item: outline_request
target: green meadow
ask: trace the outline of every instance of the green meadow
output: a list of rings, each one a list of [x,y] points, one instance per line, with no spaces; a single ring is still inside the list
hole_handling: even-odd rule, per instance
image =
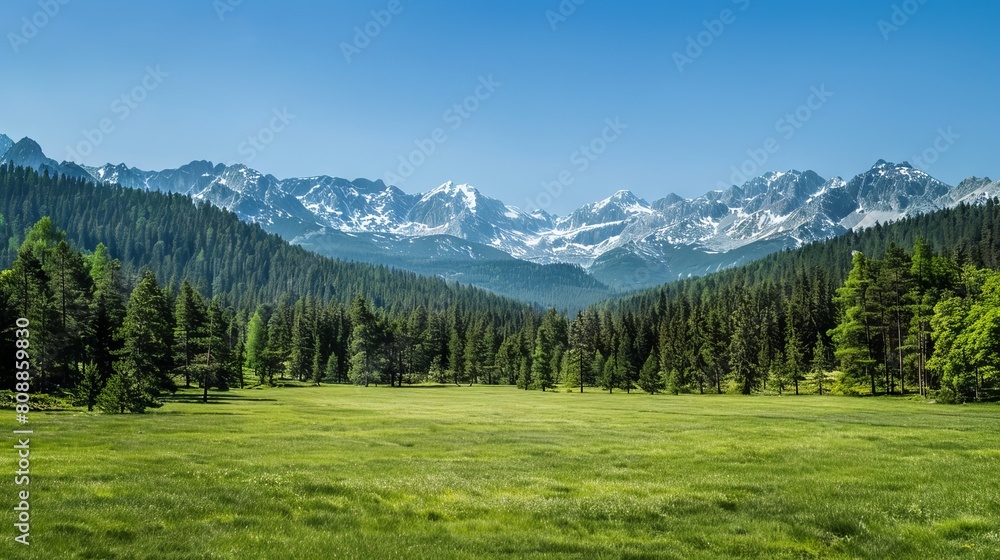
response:
[[[0,461],[5,526],[0,558],[70,559],[449,558],[1000,558],[1000,408],[988,405],[945,406],[907,399],[826,397],[667,396],[521,391],[506,387],[367,388],[328,386],[236,390],[215,394],[210,404],[199,403],[197,391],[182,392],[149,414],[116,416],[76,411],[33,412],[31,448],[31,545],[14,543],[15,453],[9,444]]]

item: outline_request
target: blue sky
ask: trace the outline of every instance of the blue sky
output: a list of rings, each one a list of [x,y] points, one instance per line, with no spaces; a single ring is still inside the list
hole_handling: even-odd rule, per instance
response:
[[[691,0],[613,2],[606,0],[475,1],[391,0],[325,2],[242,0],[176,0],[169,2],[50,0],[11,0],[0,5],[5,44],[0,47],[0,133],[35,138],[54,159],[80,158],[85,163],[123,162],[146,169],[172,168],[195,159],[243,163],[279,177],[319,175],[394,179],[404,190],[421,193],[447,180],[471,183],[486,194],[523,208],[535,201],[557,214],[628,188],[649,201],[673,192],[689,198],[732,181],[735,166],[751,171],[813,169],[825,177],[861,173],[878,159],[911,160],[927,151],[926,171],[951,184],[971,175],[999,177],[1000,113],[996,107],[1000,42],[994,26],[1000,11],[995,2],[964,0],[823,0]],[[538,198],[547,183],[559,196]],[[609,134],[608,120],[626,125]],[[400,167],[401,157],[419,165]],[[93,134],[104,123],[109,133]]]

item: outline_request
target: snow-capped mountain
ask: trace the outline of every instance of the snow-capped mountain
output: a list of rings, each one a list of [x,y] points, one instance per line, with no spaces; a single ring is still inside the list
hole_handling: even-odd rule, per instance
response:
[[[840,178],[824,179],[812,171],[769,173],[723,191],[714,191],[691,201],[672,195],[651,204],[659,216],[638,221],[646,227],[635,227],[626,244],[602,253],[587,269],[599,279],[616,285],[616,269],[640,267],[652,281],[663,281],[743,263],[781,249],[831,237],[846,232],[968,202],[975,203],[1000,195],[1000,183],[970,178],[954,189],[906,163],[894,164],[879,160],[871,169],[847,181]]]
[[[8,136],[4,134],[0,134],[0,156],[5,155],[8,150],[12,147],[14,143]]]
[[[531,240],[533,233],[545,227],[549,222],[548,217],[527,214],[498,200],[486,197],[470,185],[448,182],[421,196],[406,214],[406,221],[395,226],[392,232],[407,236],[447,235],[457,237],[499,249],[516,257],[523,257],[523,247]]]
[[[422,272],[427,261],[435,261],[437,274],[447,261],[458,276],[469,263],[515,259],[542,264],[564,263],[581,266],[602,282],[620,288],[641,287],[739,264],[781,249],[835,236],[847,231],[963,203],[977,203],[1000,195],[1000,183],[972,177],[953,188],[908,164],[879,161],[870,169],[848,180],[837,177],[826,179],[811,171],[770,172],[739,185],[688,200],[672,193],[650,203],[625,190],[559,218],[539,211],[530,214],[486,196],[470,185],[447,182],[422,194],[409,194],[384,182],[323,176],[282,180],[239,164],[228,166],[199,160],[172,170],[145,171],[119,164],[93,168],[51,161],[30,138],[14,143],[0,134],[1,161],[132,188],[181,193],[232,210],[242,218],[309,248],[338,257],[389,264]]]
[[[300,179],[288,179],[282,183],[282,190],[300,201],[324,226],[347,232],[388,232],[393,225],[404,221],[407,212],[419,197],[407,194],[395,187],[387,186],[380,180],[373,182],[361,179],[354,181],[323,176]]]
[[[83,168],[93,179],[102,184],[119,184],[124,187],[151,191],[174,192],[188,195],[197,200],[205,200],[217,206],[232,210],[243,220],[260,224],[267,229],[284,236],[300,235],[321,226],[316,215],[305,207],[300,198],[285,192],[281,181],[271,175],[265,175],[241,164],[229,166],[203,161],[195,161],[176,169],[160,171],[145,171],[122,164]]]

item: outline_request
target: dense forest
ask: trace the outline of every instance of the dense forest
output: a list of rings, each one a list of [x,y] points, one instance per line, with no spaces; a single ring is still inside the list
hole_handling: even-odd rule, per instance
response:
[[[663,357],[661,368],[680,390],[703,390],[711,383],[717,391],[736,390],[741,392],[799,390],[799,382],[808,378],[809,390],[858,394],[916,392],[926,395],[930,389],[945,389],[942,399],[984,398],[995,389],[991,344],[984,325],[942,323],[941,316],[960,301],[972,318],[994,308],[989,278],[1000,265],[1000,201],[992,200],[977,206],[964,205],[854,232],[793,250],[787,250],[735,269],[671,284],[599,306],[599,313],[612,315],[619,323],[636,321],[643,325]],[[962,352],[978,357],[961,366],[945,355],[955,350],[947,330],[963,327]],[[863,331],[864,345],[857,337]],[[831,370],[839,374],[830,380]]]
[[[241,222],[234,214],[205,203],[194,203],[188,196],[95,185],[82,181],[7,165],[0,169],[0,236],[8,242],[0,244],[0,267],[9,267],[14,260],[29,228],[45,216],[66,232],[68,243],[84,251],[93,251],[101,243],[121,262],[123,280],[130,289],[145,270],[153,271],[161,285],[176,291],[184,279],[208,299],[218,298],[221,305],[252,310],[260,303],[275,303],[284,295],[294,294],[319,300],[349,302],[357,295],[364,295],[374,305],[391,313],[405,312],[420,306],[439,311],[495,315],[515,324],[528,306],[479,289],[385,267],[338,261],[315,254],[288,243],[255,225]]]
[[[822,267],[796,271],[789,280],[751,281],[752,270],[673,285],[578,318],[570,327],[585,333],[578,346],[570,346],[585,376],[603,387],[627,389],[637,384],[646,389],[703,392],[799,392],[803,382],[810,392],[852,394],[935,394],[940,400],[982,399],[995,389],[995,368],[1000,349],[1000,274],[933,251],[930,245],[918,239],[911,254],[890,241],[880,259],[871,258],[856,251],[845,281],[831,281],[832,274]]]
[[[346,306],[335,298],[323,302],[307,297],[279,297],[276,305],[259,304],[251,314],[225,305],[220,296],[206,298],[185,279],[176,291],[160,285],[153,273],[145,270],[133,289],[124,284],[121,264],[102,243],[86,255],[68,244],[67,235],[45,216],[26,232],[11,268],[0,273],[0,314],[6,319],[0,330],[1,350],[29,355],[33,390],[71,396],[78,404],[110,411],[141,411],[156,404],[158,396],[193,383],[201,387],[207,401],[209,389],[243,386],[248,370],[260,384],[287,377],[301,381],[398,385],[430,380],[442,383],[514,383],[517,364],[498,356],[502,340],[513,340],[521,332],[492,313],[462,313],[457,306],[448,311],[433,311],[420,304],[407,313],[394,313],[375,307],[360,293]],[[30,333],[30,349],[15,345],[16,331],[27,328]],[[519,322],[534,325],[539,314],[525,308]],[[16,373],[10,370],[3,382],[13,387]],[[553,310],[545,318],[559,317]],[[28,320],[20,326],[14,318]]]
[[[332,261],[303,251],[238,220],[232,214],[180,196],[101,187],[7,166],[0,168],[0,208],[9,219],[0,223],[0,233],[10,240],[0,256],[8,269],[0,273],[0,352],[15,354],[15,317],[30,320],[33,390],[71,396],[78,404],[113,412],[140,412],[180,385],[221,389],[288,378],[308,382],[402,385],[419,383],[510,384],[524,389],[683,392],[891,394],[915,393],[948,401],[992,398],[1000,346],[1000,275],[992,270],[1000,263],[1000,203],[961,207],[874,228],[777,254],[740,268],[673,284],[583,310],[570,319],[553,310],[545,312],[470,288],[377,267]],[[9,372],[3,382],[11,387],[15,373]]]

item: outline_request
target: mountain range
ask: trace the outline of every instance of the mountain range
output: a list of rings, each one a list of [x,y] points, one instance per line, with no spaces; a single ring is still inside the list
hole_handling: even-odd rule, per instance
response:
[[[350,180],[328,176],[280,179],[240,164],[224,165],[199,160],[172,170],[146,171],[120,164],[92,167],[51,160],[29,137],[15,142],[0,133],[0,162],[136,189],[181,193],[232,211],[241,218],[314,251],[341,259],[389,265],[477,285],[497,292],[546,305],[573,307],[586,305],[620,291],[636,289],[727,268],[785,249],[836,236],[844,232],[965,203],[977,203],[1000,195],[1000,182],[972,177],[953,187],[908,164],[882,161],[850,179],[824,178],[812,171],[770,172],[744,183],[689,199],[671,193],[650,203],[625,189],[562,217],[539,211],[529,213],[484,195],[470,185],[447,182],[422,194],[410,194],[379,180]]]

